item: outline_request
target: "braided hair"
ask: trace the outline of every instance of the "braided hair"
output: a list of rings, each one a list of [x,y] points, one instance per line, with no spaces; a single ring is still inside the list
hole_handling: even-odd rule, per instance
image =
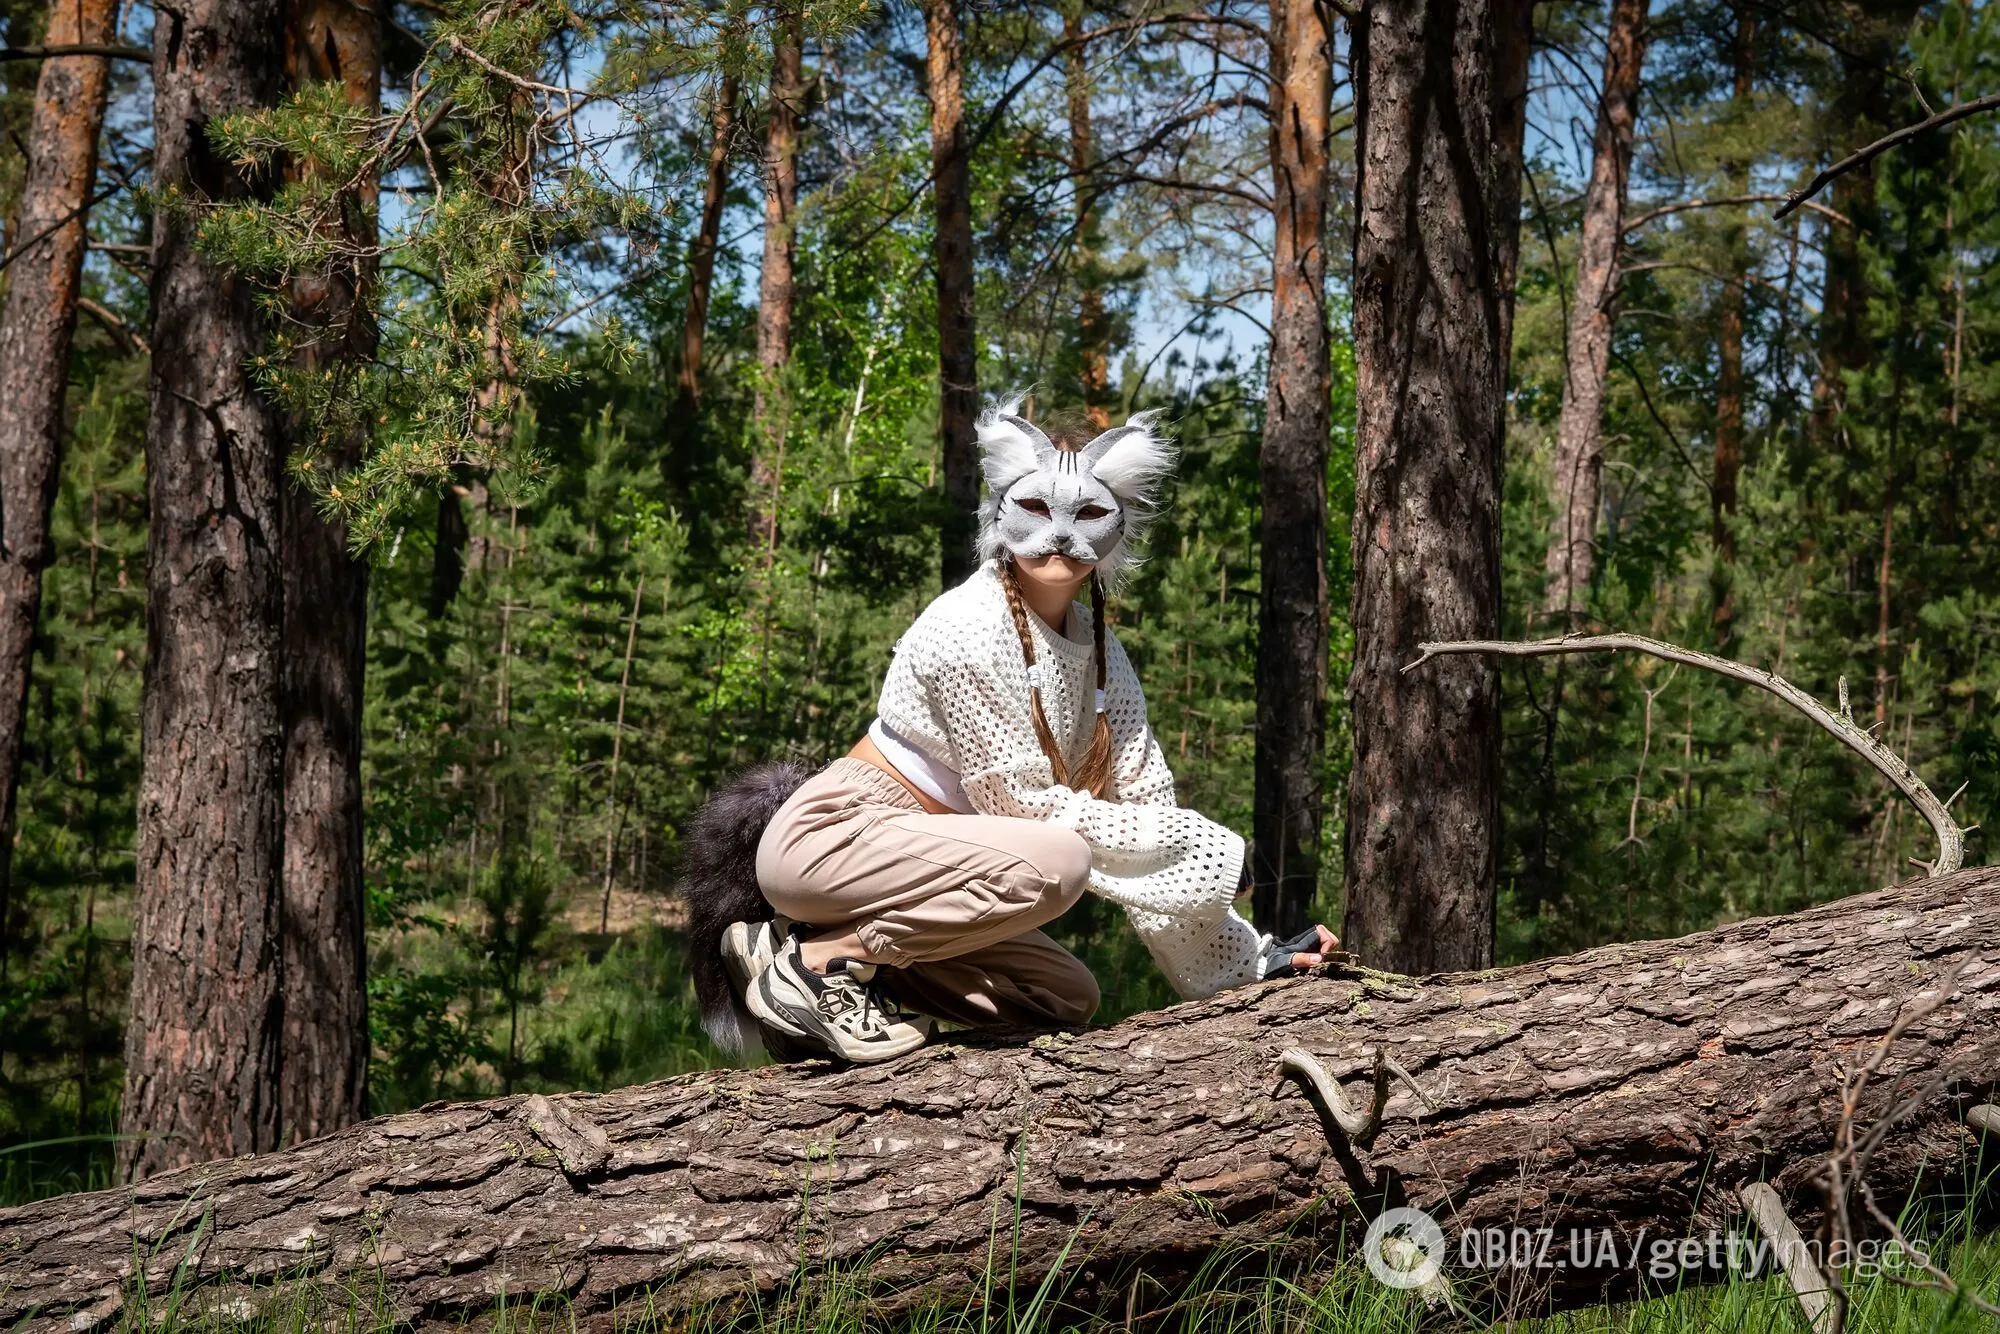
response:
[[[1101,575],[1094,570],[1089,579],[1095,680],[1095,723],[1089,750],[1073,775],[1047,719],[1038,678],[1035,643],[1012,556],[1001,561],[1001,581],[1029,674],[1030,705],[1033,724],[1039,744],[1050,763],[1056,783],[1109,800],[1112,786],[1112,738],[1106,710],[1107,659],[1104,590]],[[1044,429],[1058,449],[1071,452],[1081,447],[1083,438],[1057,425]]]

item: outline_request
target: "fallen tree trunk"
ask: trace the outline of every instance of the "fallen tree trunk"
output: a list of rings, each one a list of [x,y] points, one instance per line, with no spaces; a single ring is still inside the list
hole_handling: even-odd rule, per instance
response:
[[[1680,1239],[1722,1222],[1743,1183],[1773,1180],[1810,1234],[1818,1193],[1809,1185],[1837,1129],[1842,1073],[1869,1059],[1896,1017],[1930,1009],[1895,1042],[1862,1103],[1864,1118],[1936,1081],[1931,1093],[1872,1161],[1873,1186],[1886,1199],[1959,1162],[1971,1140],[1958,1118],[2000,1079],[2000,870],[1982,869],[1908,884],[1789,916],[1744,922],[1674,941],[1619,945],[1507,970],[1407,979],[1350,968],[1229,993],[1088,1033],[932,1047],[883,1068],[715,1071],[600,1095],[495,1099],[378,1119],[290,1150],[176,1171],[126,1188],[0,1210],[0,1327],[36,1317],[69,1330],[112,1319],[131,1294],[205,1285],[217,1301],[257,1304],[274,1280],[306,1275],[337,1303],[377,1300],[414,1324],[456,1324],[506,1295],[561,1294],[582,1327],[612,1327],[648,1298],[657,1309],[779,1284],[800,1271],[862,1264],[899,1306],[978,1294],[990,1264],[1031,1286],[1055,1266],[1073,1294],[1117,1292],[1137,1268],[1166,1283],[1224,1246],[1282,1241],[1307,1256],[1337,1248],[1342,1224],[1402,1198],[1435,1214],[1454,1241],[1470,1228],[1554,1228],[1546,1262],[1565,1261],[1576,1229]],[[1372,1144],[1329,1128],[1278,1056],[1296,1046],[1354,1093],[1382,1050],[1408,1068],[1423,1097],[1398,1084]],[[1534,1275],[1559,1300],[1630,1286],[1629,1267],[1579,1266]]]

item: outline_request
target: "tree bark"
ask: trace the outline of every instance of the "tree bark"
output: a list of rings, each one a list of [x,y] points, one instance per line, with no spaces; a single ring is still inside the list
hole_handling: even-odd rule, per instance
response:
[[[96,174],[97,148],[107,97],[109,60],[95,55],[46,59],[37,80],[14,236],[43,237],[10,264],[4,309],[0,311],[0,970],[12,935],[11,857],[23,732],[41,594],[41,576],[55,555],[48,532],[64,435],[63,411],[86,239],[87,209]],[[51,46],[109,43],[117,7],[115,0],[73,0],[51,6],[46,41]]]
[[[799,132],[804,91],[802,73],[802,15],[798,6],[785,7],[775,29],[765,159],[767,178],[757,330],[759,375],[754,395],[754,414],[759,443],[752,467],[752,537],[767,567],[775,555],[782,490],[783,462],[789,415],[789,398],[784,385],[791,349],[795,289],[794,268]]]
[[[463,581],[469,531],[458,486],[449,483],[440,489],[437,502],[431,577],[426,602],[427,615],[434,620],[442,618],[448,611]]]
[[[1327,669],[1326,479],[1331,409],[1324,236],[1328,165],[1332,39],[1323,8],[1311,0],[1270,0],[1270,29],[1274,236],[1271,335],[1261,472],[1259,640],[1257,658],[1252,860],[1253,915],[1260,929],[1291,937],[1308,925],[1318,886],[1323,799],[1323,758]]]
[[[729,157],[739,85],[735,74],[726,74],[720,79],[713,115],[713,137],[704,180],[703,205],[699,228],[689,259],[690,276],[681,349],[679,376],[680,411],[684,416],[698,409],[702,393],[701,362],[723,211],[727,193]]]
[[[1648,0],[1611,0],[1591,173],[1584,198],[1574,296],[1570,312],[1565,380],[1554,463],[1554,527],[1545,562],[1547,614],[1568,625],[1580,617],[1593,573],[1602,462],[1603,418],[1635,124],[1647,32]]]
[[[298,1294],[250,1284],[305,1271],[344,1313],[352,1287],[417,1327],[456,1328],[505,1293],[512,1304],[557,1291],[582,1330],[610,1329],[613,1303],[670,1313],[695,1301],[770,1292],[808,1263],[875,1284],[884,1311],[979,1298],[991,1264],[1030,1290],[1056,1268],[1067,1300],[1122,1302],[1137,1269],[1167,1291],[1224,1247],[1283,1244],[1302,1263],[1356,1241],[1358,1218],[1393,1200],[1427,1210],[1446,1228],[1454,1271],[1460,1235],[1484,1227],[1550,1229],[1549,1264],[1568,1263],[1579,1230],[1617,1234],[1619,1264],[1526,1271],[1562,1305],[1628,1294],[1639,1276],[1622,1262],[1639,1240],[1693,1237],[1725,1223],[1738,1186],[1770,1180],[1810,1233],[1821,1197],[1814,1183],[1839,1121],[1844,1072],[1864,1064],[1895,1021],[1941,1001],[1897,1039],[1859,1106],[1863,1124],[1937,1080],[1875,1158],[1870,1183],[1892,1209],[1922,1174],[1949,1175],[1968,1146],[1963,1107],[1991,1098],[2000,1056],[2000,872],[1988,867],[1670,941],[1617,945],[1492,973],[1403,978],[1348,967],[1226,994],[1099,1030],[1020,1043],[989,1036],[842,1073],[815,1066],[710,1071],[609,1094],[498,1099],[383,1118],[285,1153],[185,1171],[139,1186],[0,1209],[0,1322],[115,1313],[126,1285],[209,1287],[192,1300],[295,1303]],[[1424,1102],[1398,1083],[1372,1145],[1331,1130],[1278,1060],[1288,1047],[1311,1053],[1353,1098],[1381,1050],[1410,1070]],[[1456,1271],[1456,1291],[1477,1301],[1476,1276]]]
[[[1820,321],[1820,365],[1808,427],[1817,448],[1829,448],[1846,401],[1848,373],[1870,366],[1877,354],[1868,329],[1869,286],[1862,246],[1863,237],[1875,234],[1880,215],[1875,200],[1875,166],[1871,160],[1839,176],[1832,185],[1829,204],[1854,225],[1825,227],[1825,258]],[[1907,0],[1884,0],[1874,6],[1845,9],[1849,22],[1840,36],[1840,76],[1828,121],[1838,139],[1836,158],[1849,146],[1871,143],[1892,127],[1892,70],[1899,68],[1899,53],[1917,8]]]
[[[1735,214],[1724,234],[1730,251],[1728,276],[1721,293],[1718,390],[1711,484],[1711,536],[1718,562],[1722,567],[1733,566],[1737,552],[1734,522],[1744,441],[1744,397],[1743,364],[1745,303],[1750,259],[1742,214]],[[1735,8],[1735,31],[1732,46],[1733,81],[1732,107],[1739,124],[1749,111],[1754,71],[1755,12],[1748,3],[1738,3]],[[1735,616],[1731,576],[1726,569],[1717,571],[1712,619],[1720,643],[1729,639]],[[1728,190],[1733,197],[1750,193],[1750,161],[1746,158],[1725,163]]]
[[[1496,261],[1501,289],[1500,344],[1504,371],[1510,368],[1518,278],[1521,191],[1525,156],[1529,78],[1534,29],[1534,0],[1497,0],[1495,7],[1495,68],[1493,209]]]
[[[1354,662],[1348,688],[1354,750],[1348,794],[1345,939],[1363,958],[1406,973],[1481,966],[1491,960],[1499,831],[1499,703],[1494,670],[1486,663],[1454,663],[1450,674],[1402,676],[1420,641],[1494,637],[1500,613],[1499,517],[1504,401],[1503,298],[1493,216],[1503,155],[1494,152],[1493,26],[1506,15],[1482,0],[1450,6],[1387,0],[1369,7],[1354,42],[1359,170],[1354,323],[1357,370],[1356,499],[1352,533]]]
[[[1069,0],[1062,12],[1071,179],[1075,211],[1075,245],[1073,270],[1078,287],[1077,332],[1079,381],[1083,410],[1094,428],[1101,431],[1110,425],[1107,345],[1109,337],[1104,304],[1103,275],[1099,267],[1100,235],[1092,175],[1095,153],[1088,65],[1081,0]]]
[[[152,300],[154,349],[148,442],[148,656],[144,687],[132,978],[122,1115],[121,1167],[133,1177],[230,1154],[270,1150],[279,1142],[280,1116],[283,696],[281,529],[284,423],[253,387],[246,366],[267,344],[251,287],[196,250],[193,218],[161,209],[155,217]],[[280,0],[191,0],[163,14],[155,29],[154,174],[159,186],[214,200],[270,197],[275,179],[247,179],[210,147],[204,128],[217,115],[275,104],[285,88],[286,5]]]
[[[321,515],[309,490],[287,484],[282,509],[285,640],[284,723],[284,898],[282,934],[284,1033],[280,1078],[281,1135],[291,1141],[315,1138],[366,1117],[369,1044],[366,986],[366,908],[363,870],[361,756],[368,565],[350,552],[347,524]],[[380,13],[345,0],[294,0],[286,39],[287,72],[294,88],[337,80],[351,105],[373,112],[380,106]],[[314,369],[367,361],[376,349],[373,261],[354,259],[296,281],[292,292],[293,318],[308,335],[299,355],[302,366]],[[362,250],[376,241],[376,191],[370,185],[346,205],[345,243]],[[367,441],[359,433],[330,452],[329,464],[344,471],[361,463]],[[309,423],[290,424],[298,435],[313,430]]]
[[[481,572],[512,557],[497,551],[485,533],[473,534],[467,521],[467,509],[494,518],[493,499],[486,480],[512,447],[521,401],[517,344],[526,275],[516,267],[497,273],[482,303],[468,297],[453,311],[455,320],[482,330],[481,384],[476,396],[469,462],[455,466],[451,480],[440,490],[428,611],[433,620],[445,616],[468,570]],[[511,84],[501,88],[499,103],[482,121],[481,131],[489,140],[469,150],[477,159],[470,175],[474,188],[496,209],[513,214],[530,207],[535,166],[530,131],[529,93]]]
[[[978,409],[974,270],[969,149],[965,131],[961,25],[954,0],[925,0],[927,90],[931,109],[932,185],[935,208],[934,258],[940,361],[940,462],[947,517],[940,534],[942,585],[955,586],[973,571],[979,480],[975,425]]]

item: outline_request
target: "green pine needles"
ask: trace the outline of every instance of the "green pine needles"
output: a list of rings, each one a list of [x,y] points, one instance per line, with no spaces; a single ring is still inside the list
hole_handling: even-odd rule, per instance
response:
[[[278,107],[219,119],[211,139],[247,179],[278,184],[246,200],[171,200],[199,214],[199,243],[214,258],[256,282],[272,338],[255,379],[296,425],[290,470],[349,531],[357,549],[377,544],[418,498],[470,470],[506,501],[524,501],[544,478],[545,462],[515,425],[527,392],[573,373],[550,335],[592,303],[578,297],[594,265],[655,250],[674,199],[619,147],[647,87],[631,62],[605,59],[614,45],[675,54],[677,65],[700,67],[722,59],[709,28],[622,6],[458,1],[436,7],[426,31],[397,30],[423,47],[394,106],[362,106],[340,83],[308,83]],[[631,344],[614,322],[604,330],[611,346],[629,355]],[[346,301],[325,300],[328,287],[345,292]]]

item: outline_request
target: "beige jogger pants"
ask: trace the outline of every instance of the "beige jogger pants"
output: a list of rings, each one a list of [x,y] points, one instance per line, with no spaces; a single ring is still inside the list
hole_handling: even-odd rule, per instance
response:
[[[878,975],[896,1000],[937,1017],[968,1024],[1083,1024],[1100,1002],[1096,980],[1082,963],[1038,929],[1071,907],[1086,889],[1091,854],[1081,835],[1034,820],[967,814],[930,814],[889,774],[861,759],[841,758],[808,780],[781,808],[761,838],[756,869],[760,889],[778,912],[806,924],[853,928],[873,956],[891,965]]]

